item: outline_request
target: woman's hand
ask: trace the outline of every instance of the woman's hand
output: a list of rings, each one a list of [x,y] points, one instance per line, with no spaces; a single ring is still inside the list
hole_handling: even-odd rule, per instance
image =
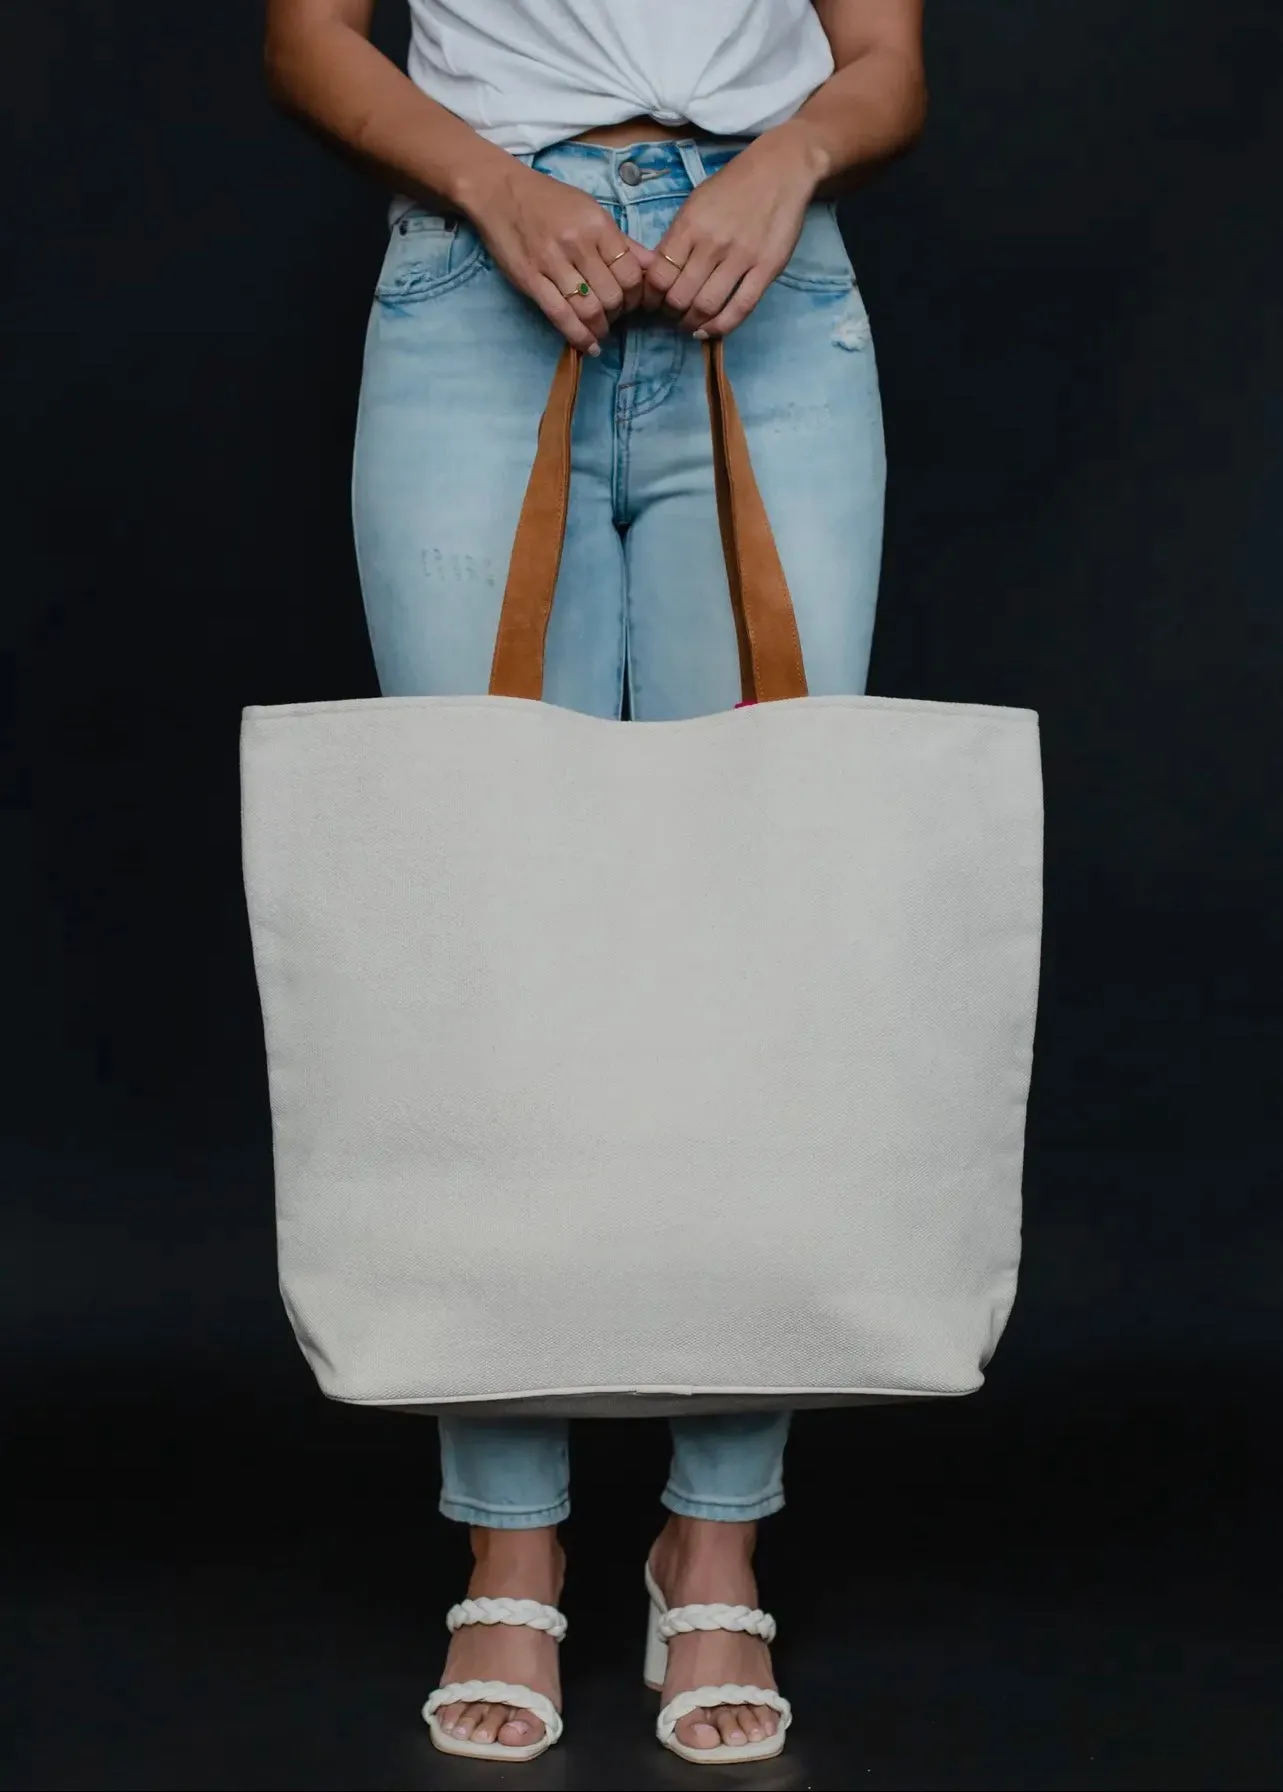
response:
[[[645,275],[656,254],[624,235],[599,203],[580,190],[506,157],[507,165],[462,195],[464,208],[503,274],[537,304],[572,346],[594,356],[615,318],[637,307],[644,299]],[[578,292],[584,282],[589,292]]]
[[[763,135],[691,193],[661,241],[645,275],[645,304],[649,309],[666,308],[681,327],[702,339],[726,335],[745,320],[775,277],[785,268],[800,236],[807,209],[826,170],[806,128],[793,121]]]
[[[581,191],[538,173],[481,137],[471,126],[423,93],[368,40],[376,0],[269,0],[265,60],[275,95],[386,177],[395,189],[428,204],[449,206],[470,218],[503,273],[536,303],[572,346],[594,354],[612,319],[640,303],[653,253],[624,237],[601,206]],[[577,293],[582,281],[590,286],[588,296]]]

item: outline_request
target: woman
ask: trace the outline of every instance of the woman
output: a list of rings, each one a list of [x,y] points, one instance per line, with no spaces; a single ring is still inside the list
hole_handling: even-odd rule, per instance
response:
[[[570,519],[548,644],[546,698],[598,716],[674,720],[732,707],[740,696],[738,652],[717,531],[700,342],[721,338],[796,608],[811,693],[863,691],[880,561],[884,461],[876,375],[864,312],[828,198],[904,149],[923,123],[920,0],[415,0],[408,78],[368,42],[374,0],[269,0],[268,67],[278,96],[384,175],[399,196],[367,341],[355,460],[354,509],[360,578],[381,688],[386,696],[485,692],[510,545],[552,372],[564,339],[588,357],[575,421]],[[664,1680],[660,1738],[692,1760],[744,1760],[779,1752],[789,1712],[776,1690],[751,1562],[757,1520],[780,1509],[787,1414],[675,1420],[666,1520],[647,1567],[656,1619],[646,1678]],[[442,1419],[443,1513],[470,1526],[475,1564],[438,1690],[424,1711],[439,1748],[512,1760],[532,1758],[560,1734],[557,1650],[563,1559],[556,1528],[569,1510],[565,1422]]]

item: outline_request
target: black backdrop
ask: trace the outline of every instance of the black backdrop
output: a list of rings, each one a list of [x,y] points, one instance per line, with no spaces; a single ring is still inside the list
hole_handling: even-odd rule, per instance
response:
[[[892,467],[875,692],[1033,705],[1043,717],[1048,813],[1047,952],[1030,1136],[1026,1268],[1016,1314],[983,1396],[926,1411],[806,1417],[791,1452],[792,1521],[767,1538],[770,1596],[794,1633],[784,1666],[804,1716],[782,1785],[1273,1786],[1283,1763],[1270,1462],[1280,1389],[1280,723],[1283,442],[1283,14],[1272,0],[939,0],[927,10],[933,115],[919,151],[844,210],[878,345]],[[260,8],[114,0],[8,0],[0,65],[8,139],[0,335],[8,450],[0,492],[11,729],[5,819],[6,1034],[2,1354],[10,1473],[25,1510],[7,1537],[16,1697],[0,1753],[6,1783],[33,1787],[454,1785],[416,1731],[413,1712],[437,1667],[439,1610],[458,1589],[459,1540],[435,1519],[431,1431],[411,1420],[335,1412],[313,1392],[274,1294],[267,1104],[238,862],[236,727],[242,703],[374,694],[348,532],[348,457],[364,319],[382,236],[382,197],[268,108],[259,79]],[[659,1427],[581,1427],[574,1531],[585,1587],[633,1577],[663,1456]],[[586,1731],[528,1775],[530,1785],[664,1785],[623,1674],[632,1657],[571,1602],[581,1640],[567,1665]],[[593,1720],[625,1736],[593,1748]]]

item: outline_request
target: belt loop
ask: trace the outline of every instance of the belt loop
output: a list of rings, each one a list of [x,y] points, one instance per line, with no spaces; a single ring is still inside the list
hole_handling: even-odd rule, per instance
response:
[[[683,166],[693,189],[701,184],[708,176],[697,144],[692,140],[679,140],[676,145]]]

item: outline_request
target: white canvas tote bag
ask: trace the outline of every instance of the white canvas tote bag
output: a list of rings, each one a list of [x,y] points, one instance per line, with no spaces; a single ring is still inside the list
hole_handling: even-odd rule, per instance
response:
[[[513,550],[488,696],[305,703],[245,710],[242,734],[244,865],[272,1100],[281,1287],[299,1341],[325,1393],[345,1401],[415,1409],[629,1414],[837,1403],[971,1392],[1004,1329],[1018,1274],[1022,1150],[1041,941],[1041,783],[1036,716],[1025,710],[879,698],[808,698],[791,603],[718,349],[707,353],[718,501],[748,707],[675,724],[607,722],[541,703],[543,649],[564,534],[578,356],[559,362]]]

